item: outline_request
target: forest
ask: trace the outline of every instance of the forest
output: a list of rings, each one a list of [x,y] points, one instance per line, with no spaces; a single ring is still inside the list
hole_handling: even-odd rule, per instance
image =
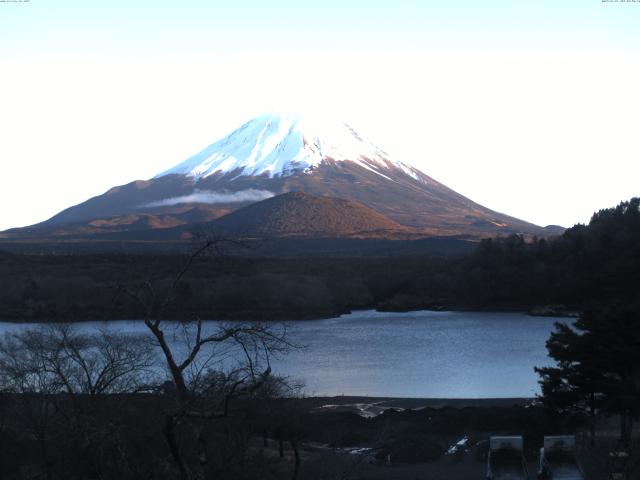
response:
[[[548,239],[528,239],[517,235],[480,241],[469,253],[443,252],[424,254],[414,251],[409,255],[321,256],[263,256],[244,254],[241,249],[198,257],[182,280],[174,302],[165,311],[166,318],[187,319],[192,317],[251,320],[298,319],[329,317],[357,309],[375,309],[399,311],[423,309],[455,309],[541,311],[550,306],[553,313],[582,310],[592,302],[616,299],[627,302],[638,302],[635,293],[640,282],[640,199],[634,198],[615,207],[596,212],[588,224],[571,227],[561,236]],[[12,321],[74,321],[142,318],[139,306],[119,293],[118,286],[151,282],[159,288],[168,283],[185,260],[186,255],[143,253],[32,254],[0,252],[0,319]]]

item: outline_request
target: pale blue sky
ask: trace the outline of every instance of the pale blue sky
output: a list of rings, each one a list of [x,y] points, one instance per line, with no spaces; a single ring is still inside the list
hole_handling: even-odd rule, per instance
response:
[[[309,53],[329,55],[351,53],[377,55],[380,51],[393,54],[421,54],[428,50],[470,49],[479,51],[524,49],[544,52],[549,50],[590,52],[594,49],[637,50],[640,45],[640,9],[637,4],[603,3],[599,0],[467,0],[445,1],[441,0],[325,1],[212,1],[196,0],[185,2],[160,0],[148,1],[111,0],[103,2],[80,0],[32,1],[26,4],[5,4],[0,12],[0,47],[3,55],[22,57],[93,55],[160,57],[179,55],[232,54],[257,51],[280,55]]]
[[[0,203],[20,205],[0,214],[0,229],[33,223],[118,184],[155,175],[224,135],[254,114],[280,103],[321,105],[351,122],[387,151],[473,199],[495,209],[540,224],[585,222],[593,211],[638,194],[640,151],[637,140],[640,126],[640,3],[609,3],[598,0],[522,0],[266,1],[142,1],[32,0],[27,3],[0,3],[0,158],[4,172],[0,180]]]

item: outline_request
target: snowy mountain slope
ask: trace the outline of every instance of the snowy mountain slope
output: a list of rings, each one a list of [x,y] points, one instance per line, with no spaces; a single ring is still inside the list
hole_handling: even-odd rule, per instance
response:
[[[411,167],[402,163],[389,160],[385,152],[359,136],[348,124],[297,114],[290,115],[264,114],[253,119],[223,138],[176,166],[159,174],[155,178],[173,174],[185,175],[198,180],[214,174],[223,174],[234,172],[239,176],[257,176],[266,175],[270,177],[287,176],[300,172],[309,174],[325,160],[330,159],[337,161],[352,161],[369,170],[382,176],[392,167],[400,169],[417,180],[417,172]]]
[[[190,158],[148,180],[140,180],[112,188],[107,192],[64,210],[47,221],[15,233],[35,235],[45,227],[49,231],[72,232],[79,228],[92,231],[97,225],[126,230],[131,219],[144,219],[144,223],[155,229],[208,221],[256,202],[289,192],[302,192],[316,196],[351,200],[371,209],[417,234],[425,236],[461,236],[475,238],[515,233],[546,236],[553,233],[541,227],[489,209],[456,192],[408,164],[393,160],[382,150],[363,138],[347,124],[309,116],[266,114],[255,118]]]

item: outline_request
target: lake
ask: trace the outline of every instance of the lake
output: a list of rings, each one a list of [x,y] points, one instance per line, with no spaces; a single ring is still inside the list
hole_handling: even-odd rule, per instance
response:
[[[545,343],[556,321],[568,322],[572,319],[536,317],[518,313],[441,312],[423,311],[400,313],[358,311],[332,319],[281,322],[286,325],[292,342],[306,347],[272,361],[274,373],[305,382],[305,393],[309,395],[339,395],[450,398],[532,397],[539,392],[538,378],[532,367],[552,364],[546,352]],[[111,328],[137,335],[147,335],[146,328],[141,321],[117,321],[113,322],[86,322],[76,325],[81,329]],[[0,323],[0,333],[28,328],[34,324]],[[206,321],[206,328],[213,328],[218,322]]]

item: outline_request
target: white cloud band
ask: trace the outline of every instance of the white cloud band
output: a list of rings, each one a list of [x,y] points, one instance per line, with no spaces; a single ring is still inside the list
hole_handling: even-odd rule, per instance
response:
[[[266,190],[246,189],[234,192],[223,190],[224,191],[195,190],[192,194],[174,197],[148,203],[143,206],[149,208],[153,207],[170,206],[186,203],[195,203],[216,204],[227,203],[256,202],[273,197],[274,193]]]

